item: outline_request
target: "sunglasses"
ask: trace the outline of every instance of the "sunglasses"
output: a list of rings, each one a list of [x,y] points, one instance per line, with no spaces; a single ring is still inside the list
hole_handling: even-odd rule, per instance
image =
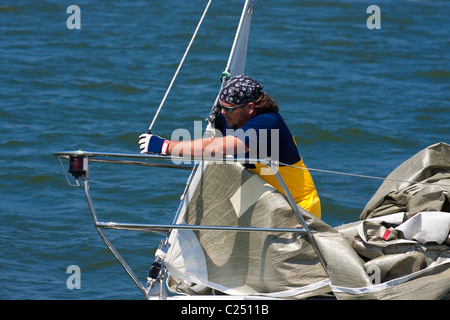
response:
[[[223,105],[219,102],[219,106],[227,113],[230,113],[241,107],[243,107],[249,104],[247,103],[231,107],[227,107]]]

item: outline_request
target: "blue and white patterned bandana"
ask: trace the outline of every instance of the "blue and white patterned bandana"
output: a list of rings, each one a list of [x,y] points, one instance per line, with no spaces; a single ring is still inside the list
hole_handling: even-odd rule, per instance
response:
[[[259,84],[257,81],[246,75],[238,75],[233,77],[224,84],[220,93],[219,99],[225,102],[231,104],[237,105],[241,104],[248,103],[257,99],[262,94],[263,85]]]

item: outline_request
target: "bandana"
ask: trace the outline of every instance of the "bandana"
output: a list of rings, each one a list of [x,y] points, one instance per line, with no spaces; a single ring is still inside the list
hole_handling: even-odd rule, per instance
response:
[[[262,94],[263,85],[260,84],[255,80],[248,76],[244,75],[238,75],[233,77],[224,84],[220,93],[220,100],[227,103],[237,105],[247,103],[255,100]]]

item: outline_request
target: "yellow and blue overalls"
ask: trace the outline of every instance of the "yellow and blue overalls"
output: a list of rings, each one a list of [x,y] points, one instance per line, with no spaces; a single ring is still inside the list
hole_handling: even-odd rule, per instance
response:
[[[298,152],[297,146],[286,124],[278,112],[270,112],[259,114],[247,122],[241,129],[234,130],[232,134],[244,142],[250,150],[245,155],[251,159],[253,154],[260,159],[269,158],[291,166],[287,166],[279,165],[278,172],[283,180],[296,203],[303,208],[317,217],[321,219],[321,211],[320,200],[312,178],[308,170]],[[285,194],[274,174],[268,170],[264,170],[264,166],[259,163],[255,164],[245,164],[248,170],[259,175],[263,180],[271,185],[278,191],[283,194]],[[257,148],[257,152],[252,152],[253,148]],[[278,143],[278,148],[272,144]]]

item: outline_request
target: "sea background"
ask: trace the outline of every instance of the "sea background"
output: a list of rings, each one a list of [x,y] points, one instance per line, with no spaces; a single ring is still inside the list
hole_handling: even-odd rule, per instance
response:
[[[142,294],[103,243],[94,227],[82,189],[68,186],[61,164],[52,152],[67,150],[84,150],[104,152],[138,153],[138,136],[148,128],[180,61],[207,1],[97,1],[16,0],[0,2],[0,295],[2,300],[143,299]],[[379,177],[385,177],[400,164],[427,146],[440,142],[449,142],[450,104],[450,72],[449,1],[345,1],[278,1],[260,0],[255,3],[245,72],[263,83],[266,91],[278,101],[283,116],[294,135],[305,163],[309,168]],[[169,139],[174,129],[184,128],[193,132],[195,121],[202,121],[208,114],[220,86],[218,79],[225,66],[244,1],[213,1],[213,2],[182,69],[153,128],[153,132]],[[91,191],[101,221],[169,224],[190,171],[128,166],[94,164],[91,173]],[[383,181],[311,170],[321,199],[323,220],[333,226],[357,220],[361,211]],[[162,235],[110,230],[108,234],[143,283]],[[74,4],[81,8],[81,29],[67,29],[66,22],[70,15],[65,9]],[[66,284],[69,265],[78,265],[81,271],[81,289],[69,289]],[[381,29],[369,29],[365,23],[372,13],[365,12],[370,5],[378,5],[381,10]]]

